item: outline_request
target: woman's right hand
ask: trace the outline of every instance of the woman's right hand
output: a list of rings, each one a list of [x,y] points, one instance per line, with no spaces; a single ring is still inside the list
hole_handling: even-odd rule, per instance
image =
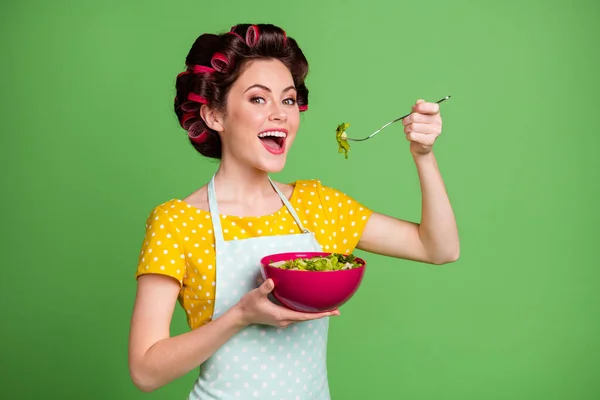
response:
[[[269,325],[280,328],[285,328],[294,323],[304,321],[318,319],[329,316],[335,316],[340,315],[339,311],[335,310],[331,312],[315,313],[306,313],[294,311],[275,304],[269,300],[268,296],[274,288],[274,283],[272,279],[267,279],[257,288],[245,294],[235,306],[238,307],[242,317],[244,325],[257,324]]]

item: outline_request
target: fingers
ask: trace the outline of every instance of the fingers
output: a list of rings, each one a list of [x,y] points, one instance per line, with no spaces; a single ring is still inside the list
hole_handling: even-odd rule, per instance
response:
[[[412,108],[413,112],[402,121],[407,140],[413,142],[418,143],[424,146],[433,146],[437,137],[441,134],[442,128],[442,121],[439,112],[439,104],[427,102],[420,98]]]
[[[285,307],[274,304],[267,298],[274,288],[274,283],[272,279],[266,279],[255,291],[260,296],[253,295],[254,300],[255,314],[264,316],[257,319],[259,321],[282,328],[286,328],[293,323],[318,319],[331,316],[337,316],[341,314],[337,309],[330,312],[314,313],[306,313],[294,311]]]
[[[417,113],[433,115],[438,113],[439,111],[439,105],[440,104],[436,103],[427,102],[421,99],[420,98],[412,108],[412,111]]]
[[[408,125],[412,123],[437,124],[441,122],[441,118],[438,114],[434,115],[415,113],[413,112],[402,120],[403,125]]]
[[[332,316],[339,316],[340,312],[337,309],[330,312],[314,313],[309,313],[299,312],[280,306],[271,303],[266,307],[274,309],[271,312],[276,322],[274,325],[280,328],[286,328],[295,323],[319,319]]]
[[[441,132],[441,127],[435,124],[412,123],[404,127],[404,131],[406,134],[413,133],[437,135]]]
[[[267,280],[263,282],[260,286],[258,290],[259,290],[260,294],[266,297],[273,289],[274,287],[274,283],[272,279],[267,279]]]
[[[330,312],[314,313],[307,313],[299,312],[287,309],[281,314],[281,319],[286,321],[295,322],[313,320],[331,316],[339,316],[340,314],[339,310],[335,310]]]

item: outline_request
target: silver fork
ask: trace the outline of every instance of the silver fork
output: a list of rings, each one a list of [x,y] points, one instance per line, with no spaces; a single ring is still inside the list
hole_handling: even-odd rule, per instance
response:
[[[356,139],[348,137],[343,138],[344,140],[351,141],[358,141],[356,142],[368,140],[387,127],[409,116],[412,113],[410,113],[403,116],[389,122],[376,131],[370,135],[364,138],[360,139]],[[450,98],[451,96],[449,95],[436,102],[438,104]]]

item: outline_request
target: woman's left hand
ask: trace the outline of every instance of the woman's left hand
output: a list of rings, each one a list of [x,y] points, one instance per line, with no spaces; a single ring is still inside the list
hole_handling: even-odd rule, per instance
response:
[[[442,119],[439,111],[440,108],[438,103],[431,103],[420,99],[416,103],[412,108],[412,113],[407,117],[403,119],[404,130],[406,137],[410,142],[410,150],[413,156],[424,155],[430,153],[437,138],[442,133]]]

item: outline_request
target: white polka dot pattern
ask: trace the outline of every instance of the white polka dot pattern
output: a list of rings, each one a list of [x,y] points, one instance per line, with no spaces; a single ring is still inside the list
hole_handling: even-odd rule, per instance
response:
[[[330,399],[326,365],[328,318],[295,324],[285,329],[261,325],[252,325],[237,333],[201,366],[200,373],[188,400],[223,400],[239,398],[294,398],[310,400]],[[216,261],[216,295],[213,315],[216,319],[239,301],[243,294],[257,287],[257,279],[260,275],[260,258],[275,252],[302,251],[318,251],[320,247],[313,233],[295,234],[224,241],[220,231],[220,223],[214,224],[217,254]],[[209,199],[214,202],[214,194],[209,190]],[[216,202],[210,206],[216,208]]]
[[[214,236],[210,213],[192,206],[176,198],[156,207],[149,216],[146,225],[146,234],[143,241],[136,276],[152,273],[171,276],[181,284],[179,300],[187,315],[190,328],[194,329],[210,321],[214,311],[216,270],[215,265]],[[349,253],[354,251],[371,211],[340,191],[324,186],[317,180],[295,181],[293,195],[290,200],[305,226],[315,233],[316,238],[322,246],[319,250]],[[227,241],[269,236],[275,237],[301,232],[287,208],[283,207],[273,214],[259,217],[241,217],[221,215],[220,221]]]

